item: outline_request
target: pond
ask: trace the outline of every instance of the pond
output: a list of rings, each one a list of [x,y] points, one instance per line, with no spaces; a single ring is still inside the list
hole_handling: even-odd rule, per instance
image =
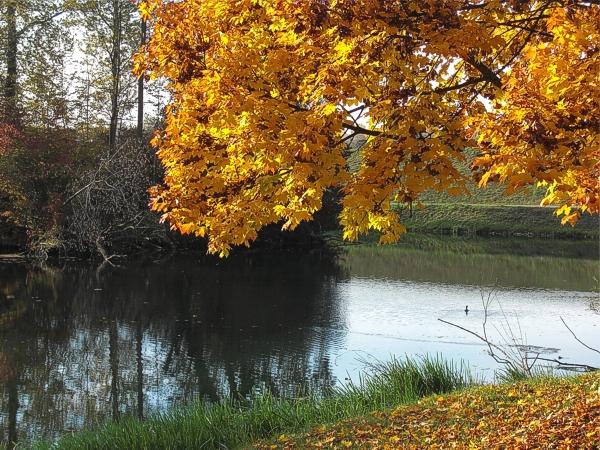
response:
[[[491,298],[487,327],[493,339],[516,337],[524,344],[548,348],[548,357],[600,366],[600,356],[578,343],[562,323],[561,318],[588,344],[600,343],[600,314],[593,311],[599,300],[598,242],[434,239],[430,238],[395,247],[354,246],[336,261],[321,257],[293,255],[238,257],[223,261],[191,254],[133,261],[117,269],[74,261],[39,268],[17,263],[0,265],[0,441],[51,438],[124,415],[145,416],[196,400],[211,401],[263,391],[290,396],[307,386],[317,390],[355,378],[365,369],[365,362],[409,355],[439,354],[448,359],[464,361],[483,378],[491,379],[498,366],[486,353],[486,346],[474,336],[437,320],[441,318],[480,333],[484,315],[482,299]]]

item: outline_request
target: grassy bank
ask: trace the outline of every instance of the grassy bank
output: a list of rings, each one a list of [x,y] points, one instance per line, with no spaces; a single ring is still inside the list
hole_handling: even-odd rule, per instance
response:
[[[414,250],[441,253],[475,254],[521,256],[548,256],[591,259],[597,262],[599,255],[599,238],[583,239],[552,239],[529,237],[497,236],[450,235],[439,233],[428,233],[410,232],[402,235],[397,243],[393,245],[379,245],[379,235],[372,232],[365,236],[361,236],[358,242],[352,242],[342,241],[340,233],[329,233],[328,238],[329,242],[346,249],[371,248],[377,248],[382,251],[386,250],[393,252],[400,248],[406,250]]]
[[[135,419],[125,419],[117,423],[107,424],[95,430],[79,432],[63,438],[56,443],[42,442],[32,445],[36,449],[58,448],[63,449],[189,449],[193,448],[214,449],[246,447],[259,440],[276,435],[295,433],[305,431],[317,425],[332,423],[349,418],[362,416],[376,410],[382,410],[401,404],[413,403],[430,394],[449,392],[473,384],[473,379],[467,369],[436,358],[394,361],[372,367],[371,373],[356,383],[333,389],[324,398],[309,394],[302,398],[290,399],[277,399],[268,395],[259,396],[252,402],[228,402],[210,406],[201,404],[180,409],[155,417],[143,422]]]
[[[402,221],[410,231],[429,232],[440,232],[462,234],[522,236],[539,236],[555,238],[597,238],[600,233],[600,221],[599,216],[583,215],[575,227],[568,225],[561,225],[560,219],[555,216],[553,208],[542,207],[529,205],[504,205],[473,203],[428,203],[421,209],[414,209],[411,217],[404,211]]]
[[[284,401],[267,395],[257,398],[252,405],[227,403],[210,406],[192,406],[142,422],[132,419],[106,425],[98,429],[76,433],[53,444],[45,442],[34,444],[34,449],[109,449],[118,448],[137,449],[242,448],[268,449],[317,448],[432,448],[481,448],[597,448],[600,443],[600,372],[563,378],[543,377],[518,382],[484,386],[475,385],[468,371],[435,358],[418,361],[393,362],[376,367],[373,374],[359,383],[333,391],[327,398],[307,397]]]
[[[277,439],[256,444],[254,448],[269,449],[316,448],[405,448],[416,449],[420,448],[437,449],[456,448],[475,449],[510,448],[563,448],[596,449],[600,447],[600,372],[569,378],[541,378],[518,383],[478,387],[445,396],[431,396],[413,405],[406,405],[328,426],[321,426],[305,434],[292,436],[280,435]]]

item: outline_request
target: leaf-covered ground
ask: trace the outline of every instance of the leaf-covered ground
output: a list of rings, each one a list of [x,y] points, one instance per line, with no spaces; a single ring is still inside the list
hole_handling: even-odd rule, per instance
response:
[[[600,449],[600,372],[571,378],[535,380],[516,384],[478,387],[444,396],[429,397],[414,405],[399,407],[393,410],[373,413],[369,416],[315,429],[304,435],[292,436],[279,436],[275,441],[258,443],[255,448],[266,449],[315,448],[434,449],[460,448],[471,449],[520,449],[545,448]]]

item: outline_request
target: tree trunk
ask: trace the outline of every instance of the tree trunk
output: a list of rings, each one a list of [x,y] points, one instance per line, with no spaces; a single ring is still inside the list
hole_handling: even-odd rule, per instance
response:
[[[6,9],[7,44],[6,51],[6,76],[3,95],[4,97],[4,111],[6,120],[13,123],[17,122],[17,70],[18,37],[17,32],[16,9],[16,0],[9,0]]]
[[[121,46],[122,42],[121,29],[121,9],[120,0],[112,0],[113,7],[112,28],[111,75],[112,79],[111,96],[111,109],[109,131],[109,149],[111,153],[114,152],[117,146],[117,141],[119,102],[121,70]]]
[[[144,109],[144,79],[141,75],[138,81],[138,99],[137,122],[137,136],[141,146],[143,142]],[[140,41],[142,47],[146,44],[146,37],[147,25],[145,20],[141,19],[140,28],[141,26],[141,36]]]

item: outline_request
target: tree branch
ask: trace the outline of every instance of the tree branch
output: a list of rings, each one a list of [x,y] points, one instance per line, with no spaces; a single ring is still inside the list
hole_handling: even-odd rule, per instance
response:
[[[34,27],[43,25],[50,22],[56,18],[67,12],[67,10],[60,10],[50,15],[30,22],[24,25],[24,27],[20,30],[16,32],[18,38],[22,36]]]
[[[599,350],[595,348],[591,347],[578,338],[571,328],[570,328],[562,317],[560,317],[561,320],[565,326],[576,340],[585,347],[595,352],[600,354],[600,350]]]
[[[371,130],[366,128],[360,127],[362,126],[352,124],[352,123],[345,122],[342,124],[343,128],[353,131],[356,134],[360,134],[372,136],[377,137],[385,137],[394,139],[398,139],[399,136],[392,135],[375,130]]]
[[[482,82],[488,80],[484,77],[478,77],[476,78],[470,78],[460,83],[454,85],[437,88],[432,91],[438,94],[443,94],[455,90],[459,89]]]
[[[483,75],[483,79],[491,83],[500,89],[502,86],[502,82],[500,78],[492,69],[482,62],[477,60],[473,54],[464,60],[480,72]]]

